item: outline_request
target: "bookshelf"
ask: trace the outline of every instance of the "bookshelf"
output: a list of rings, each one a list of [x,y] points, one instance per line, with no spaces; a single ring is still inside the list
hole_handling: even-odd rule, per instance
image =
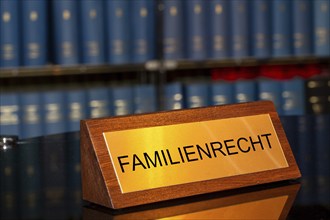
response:
[[[35,77],[56,76],[79,75],[102,74],[115,74],[129,72],[155,71],[157,71],[160,69],[160,61],[150,61],[143,64],[123,64],[109,65],[105,64],[95,65],[75,65],[71,66],[51,65],[36,67],[26,67],[10,68],[2,69],[1,72],[0,78],[14,78]]]
[[[330,55],[327,49],[329,42],[326,38],[328,32],[324,29],[329,25],[326,20],[329,13],[325,8],[330,3],[326,0],[318,0],[313,3],[304,0],[288,2],[279,0],[274,1],[260,0],[238,0],[234,2],[223,0],[211,0],[207,2],[199,0],[145,0],[127,1],[107,0],[94,2],[85,0],[79,3],[72,1],[27,1],[21,2],[16,0],[10,1],[1,1],[3,18],[1,29],[3,45],[14,44],[11,48],[4,49],[0,67],[0,85],[5,88],[12,84],[12,88],[33,86],[41,93],[45,88],[44,82],[52,81],[55,87],[65,90],[73,84],[81,84],[84,89],[97,82],[103,86],[114,86],[118,84],[125,84],[133,87],[140,84],[154,85],[157,98],[157,110],[163,110],[166,85],[175,80],[186,85],[186,77],[196,82],[200,79],[211,82],[214,70],[224,68],[256,68],[267,66],[295,66],[314,65],[328,71],[330,60]],[[287,37],[287,45],[277,39],[279,35]],[[49,22],[45,22],[37,18],[48,18]],[[283,21],[286,16],[291,22]],[[288,17],[291,11],[293,17]],[[21,33],[21,39],[16,38]]]
[[[5,68],[1,69],[0,79],[11,78],[42,77],[77,75],[106,74],[118,74],[130,72],[153,72],[170,71],[202,69],[207,69],[227,67],[242,67],[268,65],[293,65],[318,64],[328,66],[330,62],[330,57],[319,57],[307,56],[305,57],[273,58],[274,59],[258,59],[254,58],[234,59],[208,60],[200,60],[196,61],[186,60],[154,60],[139,64],[122,64],[110,65],[106,64],[100,65],[77,65],[71,66],[51,65],[36,67],[19,67]]]
[[[250,66],[273,65],[291,65],[314,64],[328,64],[330,61],[329,57],[324,58],[312,57],[291,57],[287,58],[283,58],[263,59],[250,58],[236,59],[209,60],[199,61],[184,60],[176,61],[164,61],[163,64],[164,69],[169,71],[170,70],[172,71],[190,69],[207,69],[227,67],[246,67]]]

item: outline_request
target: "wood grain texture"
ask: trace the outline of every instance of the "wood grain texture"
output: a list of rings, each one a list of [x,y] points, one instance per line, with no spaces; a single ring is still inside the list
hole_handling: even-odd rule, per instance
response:
[[[137,115],[95,119],[85,120],[81,122],[81,150],[83,193],[83,199],[97,204],[116,209],[172,199],[194,195],[219,191],[284,180],[299,178],[301,175],[296,163],[280,121],[272,102],[268,101],[253,102],[229,105],[171,111]],[[209,120],[258,115],[260,114],[269,114],[286,158],[289,166],[285,168],[217,179],[165,187],[135,192],[122,194],[120,189],[106,144],[103,136],[103,132],[107,132],[131,129],[177,124]]]
[[[82,183],[83,199],[108,207],[112,207],[111,201],[106,187],[104,179],[101,172],[97,158],[93,149],[91,143],[90,139],[86,130],[87,129],[85,125],[81,125],[81,155],[82,161],[81,159],[82,178],[83,179]],[[98,190],[92,190],[96,188]]]

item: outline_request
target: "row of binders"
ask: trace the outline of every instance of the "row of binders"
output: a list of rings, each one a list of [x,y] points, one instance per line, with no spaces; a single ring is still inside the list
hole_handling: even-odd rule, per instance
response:
[[[50,0],[1,0],[0,5],[1,20],[0,25],[0,68],[24,66],[41,66],[49,64],[69,65],[86,64],[123,64],[142,63],[154,59],[177,60],[185,59],[194,60],[227,59],[239,59],[250,57],[260,59],[307,56],[330,57],[330,0],[238,0],[232,1],[222,0],[95,0]]]
[[[165,84],[163,91],[152,84],[140,84],[136,83],[127,85],[109,84],[105,82],[96,82],[86,86],[67,83],[62,85],[43,85],[44,88],[29,86],[18,88],[14,86],[8,86],[0,92],[0,135],[17,135],[21,138],[26,138],[79,130],[79,124],[81,119],[126,115],[153,112],[161,110],[171,110],[229,104],[262,100],[271,100],[275,105],[279,115],[302,115],[312,113],[318,114],[330,112],[329,100],[330,95],[329,70],[320,68],[314,65],[304,65],[302,66],[268,66],[245,68],[224,68],[211,70],[212,79],[198,80],[194,78],[182,78]],[[318,78],[314,79],[316,73]]]
[[[89,85],[85,87],[74,85],[63,85],[59,87],[48,85],[43,90],[31,88],[11,89],[0,92],[0,108],[1,110],[0,135],[19,135],[20,138],[27,138],[73,131],[78,131],[80,127],[80,120],[90,118],[97,118],[109,116],[115,116],[142,113],[153,112],[157,110],[157,94],[155,86],[151,84],[128,85],[118,86],[111,86],[100,83],[96,83],[99,85]]]

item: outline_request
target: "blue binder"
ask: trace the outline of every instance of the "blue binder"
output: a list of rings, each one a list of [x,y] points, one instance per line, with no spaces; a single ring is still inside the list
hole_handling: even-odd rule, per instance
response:
[[[221,81],[219,82],[213,82],[211,86],[211,93],[212,105],[218,105],[231,104],[235,103],[234,84],[229,82]]]
[[[37,91],[24,91],[20,94],[19,101],[20,99],[21,115],[21,130],[22,138],[29,138],[41,136],[43,135],[43,128],[42,113],[41,96],[39,92]]]
[[[62,65],[74,65],[79,63],[78,46],[79,45],[78,38],[78,10],[77,6],[78,2],[74,0],[52,0],[53,26],[53,31],[54,47],[55,55],[54,53],[56,63]]]
[[[273,102],[277,111],[279,115],[282,115],[282,96],[281,98],[282,91],[281,82],[277,80],[265,78],[259,79],[258,86],[259,100],[269,100]]]
[[[271,19],[270,15],[271,11],[271,1],[267,0],[253,0],[251,3],[250,12],[252,12],[251,19],[251,46],[252,48],[251,55],[256,58],[269,58],[271,55]]]
[[[291,36],[292,24],[291,26],[292,19],[291,14],[292,10],[291,6],[292,2],[285,0],[273,0],[272,3],[272,57],[285,57],[292,56],[292,40]]]
[[[137,85],[133,88],[134,96],[134,113],[138,114],[139,113],[144,113],[153,112],[157,110],[157,98],[156,89],[154,85],[150,84],[139,84],[141,85]]]
[[[107,57],[109,64],[118,64],[129,63],[131,60],[130,52],[131,44],[131,38],[129,17],[130,15],[129,4],[129,0],[107,0],[105,8],[106,8],[106,20],[107,52],[108,50]]]
[[[113,110],[112,109],[113,114],[117,116],[122,115],[126,115],[133,114],[134,112],[134,97],[133,90],[132,86],[115,86],[117,87],[112,87],[111,92],[112,90],[112,98],[113,102],[112,106]]]
[[[86,92],[84,88],[68,88],[65,92],[66,97],[66,101],[65,102],[67,110],[66,109],[67,115],[66,113],[67,125],[67,131],[71,132],[80,130],[80,120],[86,119],[88,116],[87,109],[88,111],[87,102],[87,97]]]
[[[202,0],[187,0],[185,5],[186,13],[186,33],[185,37],[186,37],[185,41],[186,53],[188,59],[199,60],[205,60],[207,57],[207,41],[206,36],[207,38],[206,31],[206,17],[207,13],[206,2]]]
[[[230,34],[231,42],[231,56],[234,58],[244,58],[249,56],[250,54],[249,38],[250,38],[249,34],[250,30],[249,13],[248,1],[242,0],[235,0],[233,1],[229,1],[230,7],[230,12],[231,30]]]
[[[313,15],[314,17],[313,21],[315,22],[313,24],[314,28],[313,32],[314,46],[314,55],[317,56],[323,57],[324,56],[329,56],[330,54],[330,1],[328,0],[314,0],[313,2],[314,8],[313,6],[314,11]]]
[[[184,100],[183,87],[182,83],[178,82],[172,82],[174,83],[169,83],[165,85],[164,104],[164,110],[168,110],[183,109],[184,107]]]
[[[155,20],[156,18],[154,13],[155,9],[154,1],[146,0],[136,0],[131,2],[131,19],[130,23],[132,30],[132,61],[135,63],[142,63],[155,58],[155,48],[156,44],[155,27]]]
[[[209,14],[208,19],[209,27],[209,32],[208,36],[210,42],[208,46],[209,50],[208,55],[209,58],[214,59],[229,58],[229,9],[227,0],[211,0],[206,3],[209,4]]]
[[[20,28],[19,19],[19,11],[18,0],[9,0],[5,1],[1,0],[0,3],[0,13],[1,17],[0,22],[0,68],[7,67],[16,67],[20,65],[20,61],[19,52],[20,48],[19,43],[19,36],[20,36],[19,32]]]
[[[43,125],[44,131],[43,135],[59,134],[60,133],[66,132],[66,114],[65,99],[64,92],[56,88],[52,88],[47,90],[42,93],[41,97],[43,121],[44,123]]]
[[[110,103],[111,103],[110,94],[109,88],[106,87],[102,85],[97,85],[99,86],[93,86],[87,89],[88,110],[88,114],[90,118],[98,118],[103,117],[110,116],[111,112],[111,108]]]
[[[209,106],[210,104],[210,98],[209,83],[207,82],[189,82],[185,84],[184,92],[185,96],[185,106],[188,108],[192,108]]]
[[[293,38],[293,54],[296,56],[303,56],[312,55],[312,1],[308,0],[293,0],[292,4],[293,16],[293,34],[292,32]]]
[[[282,85],[282,106],[283,114],[286,115],[304,115],[305,113],[305,84],[304,79],[298,77],[294,77],[296,78],[286,80],[281,83]]]
[[[0,126],[0,135],[19,135],[20,137],[20,117],[21,113],[20,109],[18,93],[17,93],[13,91],[1,91],[0,94]]]
[[[33,0],[26,0],[22,1],[19,1],[21,5],[22,19],[22,25],[21,23],[22,33],[21,37],[22,43],[22,65],[27,66],[39,66],[46,65],[48,61],[48,26],[48,19],[47,0],[41,0],[37,1]]]
[[[183,0],[168,0],[164,2],[164,7],[163,30],[163,40],[162,38],[163,46],[163,56],[165,60],[176,60],[184,58],[183,37]]]
[[[255,81],[253,80],[237,80],[235,83],[235,102],[238,103],[254,101],[258,100],[257,99],[257,86]]]
[[[81,43],[82,63],[87,64],[101,64],[105,62],[105,50],[104,52],[105,45],[104,16],[104,1],[79,0],[80,6],[80,19],[81,39]]]

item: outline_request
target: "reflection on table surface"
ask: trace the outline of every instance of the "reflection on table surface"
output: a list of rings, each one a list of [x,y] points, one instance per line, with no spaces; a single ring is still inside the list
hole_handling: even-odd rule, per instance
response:
[[[203,195],[180,199],[144,206],[119,210],[111,210],[102,208],[91,204],[87,205],[83,208],[83,213],[84,219],[160,219],[286,219],[299,188],[301,184],[281,183],[271,187],[264,186],[256,188],[255,187]]]
[[[0,151],[0,219],[136,219],[270,219],[330,219],[329,208],[329,203],[322,203],[313,197],[313,188],[288,181],[251,187],[190,197],[146,205],[118,210],[113,210],[98,206],[81,200],[80,158],[79,141],[79,133],[77,132],[18,141],[16,145],[2,147]],[[304,181],[303,177],[300,182]]]

